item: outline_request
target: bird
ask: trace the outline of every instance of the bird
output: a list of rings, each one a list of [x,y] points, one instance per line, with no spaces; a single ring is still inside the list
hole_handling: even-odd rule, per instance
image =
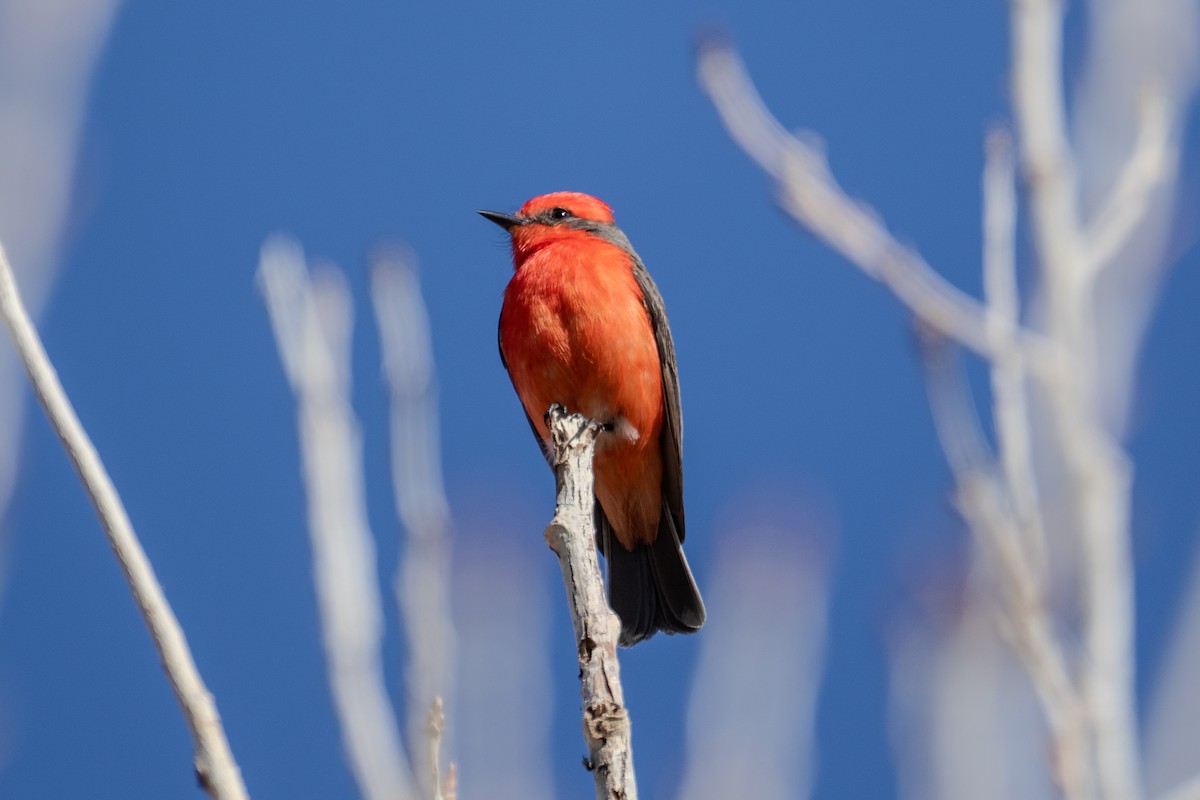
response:
[[[545,418],[552,403],[602,424],[594,455],[596,543],[607,561],[609,603],[621,621],[620,645],[631,646],[659,632],[690,633],[699,630],[707,617],[705,607],[682,548],[685,535],[682,460],[682,425],[678,372],[674,346],[661,293],[605,202],[582,192],[554,192],[529,199],[515,214],[487,211],[478,212],[510,234],[514,271],[504,293],[498,328],[500,356],[544,455],[552,465],[551,433]]]

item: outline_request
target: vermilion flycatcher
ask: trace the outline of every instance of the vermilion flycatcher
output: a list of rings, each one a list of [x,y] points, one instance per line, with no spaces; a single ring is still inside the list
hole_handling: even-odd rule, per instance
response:
[[[627,238],[615,224],[611,209],[598,199],[582,193],[560,192],[532,198],[514,215],[490,211],[479,212],[511,234],[515,272],[506,289],[499,322],[499,352],[543,452],[549,460],[551,434],[543,418],[554,402],[604,424],[594,459],[598,544],[608,561],[609,602],[622,621],[621,644],[631,645],[662,629],[670,633],[698,631],[705,619],[704,605],[681,548],[685,533],[682,483],[680,394],[674,348],[661,295]]]

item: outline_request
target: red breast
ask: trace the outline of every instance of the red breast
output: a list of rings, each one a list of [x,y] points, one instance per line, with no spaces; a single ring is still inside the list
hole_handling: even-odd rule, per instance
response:
[[[621,543],[628,547],[655,539],[659,525],[662,470],[658,443],[663,421],[661,367],[653,331],[629,255],[618,246],[575,228],[532,224],[512,229],[515,272],[505,292],[500,324],[500,346],[519,398],[544,442],[550,437],[542,417],[552,402],[614,427],[611,433],[600,438],[595,459],[596,494]],[[558,193],[533,199],[521,209],[520,216],[529,216],[571,201],[574,214],[611,222],[611,212],[600,200],[573,193]],[[581,197],[590,202],[580,209]]]

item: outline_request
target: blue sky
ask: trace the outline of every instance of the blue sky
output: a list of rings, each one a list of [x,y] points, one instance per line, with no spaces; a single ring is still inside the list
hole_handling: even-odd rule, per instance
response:
[[[336,737],[315,622],[292,402],[253,277],[263,238],[282,229],[348,272],[359,309],[354,355],[372,522],[381,537],[381,575],[389,580],[395,553],[383,389],[366,285],[367,253],[381,241],[404,239],[419,257],[439,368],[446,482],[463,537],[534,558],[551,604],[556,794],[583,796],[576,689],[556,564],[541,541],[554,490],[496,354],[495,324],[510,265],[502,232],[473,213],[480,208],[513,210],[532,195],[569,188],[606,199],[657,281],[670,313],[682,379],[690,558],[703,588],[727,522],[763,487],[798,496],[835,523],[827,534],[833,572],[830,638],[818,717],[816,797],[886,797],[896,791],[887,751],[884,638],[898,607],[913,606],[920,582],[964,553],[904,313],[894,299],[783,218],[766,181],[727,138],[691,75],[696,33],[719,26],[736,42],[767,101],[784,124],[819,131],[838,179],[960,288],[979,293],[979,179],[986,126],[1007,116],[1005,4],[707,3],[694,7],[542,3],[409,6],[379,2],[319,6],[129,3],[120,13],[94,79],[58,283],[40,327],[65,385],[112,473],[219,703],[250,790],[256,798],[349,797],[355,792]],[[11,563],[0,618],[0,795],[7,797],[193,797],[188,739],[145,633],[71,469],[40,415],[31,409],[16,500],[5,525]],[[1129,445],[1138,467],[1134,501],[1142,695],[1159,662],[1191,560],[1198,512],[1194,467],[1200,448],[1195,227],[1180,232],[1177,263],[1148,340]],[[668,796],[682,769],[683,704],[699,638],[656,638],[623,661],[644,797]],[[1185,150],[1182,215],[1196,210],[1196,135]],[[785,421],[767,430],[763,408]]]

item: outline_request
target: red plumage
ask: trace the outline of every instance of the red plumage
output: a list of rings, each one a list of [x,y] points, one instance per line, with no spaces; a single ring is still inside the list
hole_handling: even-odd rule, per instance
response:
[[[682,496],[681,425],[675,354],[660,294],[605,203],[585,194],[561,192],[533,198],[515,215],[481,212],[511,233],[515,271],[505,291],[499,326],[500,353],[531,425],[547,453],[550,434],[543,417],[553,402],[607,425],[598,441],[595,458],[595,488],[600,544],[608,559],[610,601],[623,622],[623,643],[632,644],[658,631],[689,632],[700,628],[706,613],[680,546],[685,535]]]

